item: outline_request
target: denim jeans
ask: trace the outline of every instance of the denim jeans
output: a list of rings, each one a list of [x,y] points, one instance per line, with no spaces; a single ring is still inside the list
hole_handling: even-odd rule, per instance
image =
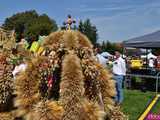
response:
[[[115,101],[118,103],[122,103],[123,99],[123,88],[122,90],[123,77],[125,76],[121,75],[114,75],[114,79],[116,82],[116,91],[117,93],[115,97]]]

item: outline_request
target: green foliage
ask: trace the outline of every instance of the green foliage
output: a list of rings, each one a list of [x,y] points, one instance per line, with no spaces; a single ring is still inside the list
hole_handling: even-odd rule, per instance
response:
[[[80,20],[78,28],[79,31],[86,35],[89,39],[90,41],[91,39],[91,42],[95,45],[97,42],[98,37],[97,30],[96,26],[92,25],[89,19],[85,20],[84,22],[81,20]]]
[[[158,48],[156,49],[152,49],[152,53],[156,55],[159,55],[160,53],[160,49]]]
[[[102,51],[106,51],[112,54],[114,54],[115,51],[118,51],[122,53],[123,49],[121,45],[122,44],[116,43],[112,43],[109,41],[105,42],[103,41],[101,46],[102,50]]]
[[[51,31],[55,31],[57,30],[57,26],[55,21],[50,19],[46,14],[42,14],[44,15],[41,15],[37,18],[29,23],[28,23],[26,31],[25,30],[25,35],[28,36],[34,37],[39,35],[43,36],[44,35],[48,35]]]
[[[12,16],[8,18],[6,18],[5,23],[4,21],[3,27],[8,30],[11,30],[15,29],[17,35],[17,39],[19,39],[23,37],[33,36],[36,37],[40,34],[41,35],[46,35],[50,33],[52,31],[53,31],[57,30],[57,26],[55,21],[49,18],[46,14],[40,15],[34,10],[30,10],[32,11],[27,11],[15,14]]]
[[[137,77],[133,77],[132,82],[134,79],[136,83],[142,83],[142,78]]]

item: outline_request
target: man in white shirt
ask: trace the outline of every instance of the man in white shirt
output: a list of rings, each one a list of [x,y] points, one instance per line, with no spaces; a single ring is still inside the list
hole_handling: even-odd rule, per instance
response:
[[[126,74],[126,64],[124,59],[123,59],[118,51],[116,51],[115,54],[115,61],[113,63],[113,69],[114,79],[116,82],[116,89],[117,95],[115,96],[115,100],[117,104],[121,104],[123,100],[123,94],[122,85],[124,77]]]
[[[154,68],[154,60],[155,59],[151,58],[149,60],[149,66],[150,68]]]
[[[149,61],[150,74],[152,75],[156,74],[155,65],[155,59],[154,58],[150,58]]]

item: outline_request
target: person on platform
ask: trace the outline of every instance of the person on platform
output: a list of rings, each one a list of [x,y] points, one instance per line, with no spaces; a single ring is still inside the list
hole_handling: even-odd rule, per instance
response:
[[[115,59],[113,63],[113,69],[114,79],[116,82],[116,91],[117,93],[115,97],[116,104],[119,105],[122,103],[123,99],[123,92],[122,85],[124,77],[126,74],[126,65],[125,61],[121,56],[121,54],[117,51],[115,51]]]

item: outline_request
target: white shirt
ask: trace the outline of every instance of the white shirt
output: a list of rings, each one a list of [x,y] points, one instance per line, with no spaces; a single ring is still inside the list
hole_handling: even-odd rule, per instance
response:
[[[153,59],[149,59],[149,67],[154,67],[154,60]]]
[[[96,55],[96,56],[98,60],[99,63],[105,67],[106,67],[106,66],[108,59],[107,59],[101,55],[99,54]]]
[[[25,70],[27,66],[28,65],[21,63],[23,64],[21,64],[18,66],[16,66],[12,73],[14,77],[15,78],[18,73],[25,71]]]
[[[124,59],[120,57],[118,59],[113,62],[113,73],[117,75],[126,75],[126,64]]]

